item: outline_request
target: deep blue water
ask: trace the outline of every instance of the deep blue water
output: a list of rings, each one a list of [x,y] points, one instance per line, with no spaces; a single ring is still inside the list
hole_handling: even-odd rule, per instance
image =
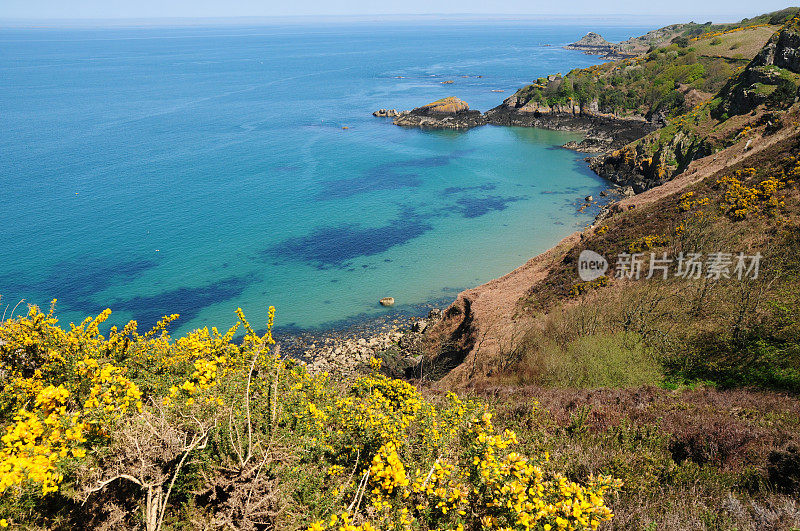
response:
[[[370,115],[377,108],[408,109],[452,94],[485,111],[538,76],[598,63],[598,58],[560,48],[597,26],[543,25],[530,22],[414,24],[409,23],[104,29],[0,29],[0,206],[3,253],[0,269],[1,307],[23,300],[44,305],[56,297],[62,321],[76,321],[111,306],[116,323],[136,317],[144,328],[166,313],[182,313],[179,331],[203,325],[229,326],[238,305],[258,324],[264,320],[268,304],[277,306],[277,325],[311,327],[354,316],[387,312],[376,304],[379,297],[393,295],[401,307],[439,299],[505,273],[591,220],[592,212],[576,214],[576,201],[605,187],[585,166],[583,155],[557,148],[575,135],[533,129],[485,127],[465,132],[435,132],[403,129]],[[642,26],[602,27],[603,36],[615,42],[647,31]]]

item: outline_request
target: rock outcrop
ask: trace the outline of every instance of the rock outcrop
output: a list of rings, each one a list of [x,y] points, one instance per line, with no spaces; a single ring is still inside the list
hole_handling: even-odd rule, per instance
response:
[[[392,121],[395,125],[407,127],[416,127],[432,129],[464,129],[484,125],[486,121],[481,112],[476,110],[470,110],[467,103],[455,97],[447,97],[409,111],[403,111]]]
[[[525,102],[513,94],[501,104],[485,113],[487,123],[498,125],[538,127],[554,130],[581,132],[586,136],[581,142],[570,142],[563,147],[590,153],[605,153],[621,147],[644,136],[658,128],[660,124],[649,122],[642,117],[620,117],[598,113],[596,101],[581,105],[569,103],[550,106],[531,101]]]
[[[578,41],[564,46],[565,49],[584,51],[587,55],[597,55],[601,56],[605,59],[612,60],[634,57],[644,52],[638,48],[634,49],[631,45],[625,46],[612,43],[606,40],[600,35],[594,32],[589,32]]]
[[[373,116],[380,117],[395,117],[399,116],[400,113],[394,109],[381,109],[372,113]]]
[[[589,32],[579,40],[563,47],[566,49],[583,51],[587,54],[592,55],[605,55],[614,51],[614,45],[610,42],[606,40],[600,35],[594,32]]]
[[[739,75],[732,78],[719,93],[722,101],[715,111],[716,117],[749,113],[758,106],[765,103],[774,107],[787,106],[794,102],[798,94],[798,87],[800,80],[800,23],[791,23],[775,34],[764,47]]]

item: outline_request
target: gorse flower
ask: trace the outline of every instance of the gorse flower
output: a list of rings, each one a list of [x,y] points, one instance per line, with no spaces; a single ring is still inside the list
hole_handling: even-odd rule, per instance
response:
[[[374,357],[368,373],[337,381],[326,373],[311,374],[302,363],[270,354],[274,308],[270,308],[266,333],[258,335],[239,309],[239,322],[225,333],[203,327],[173,341],[166,328],[177,316],[167,316],[146,334],[138,334],[136,321],[101,336],[100,325],[110,316],[108,310],[65,331],[58,327],[52,308],[46,315],[33,305],[27,315],[0,324],[0,367],[10,383],[0,393],[0,409],[4,423],[0,438],[0,493],[12,499],[34,491],[40,498],[76,488],[75,471],[98,465],[115,449],[121,428],[157,414],[192,425],[229,426],[192,466],[222,466],[229,471],[229,455],[238,453],[243,464],[253,450],[267,453],[275,441],[291,441],[292,459],[280,458],[268,474],[281,479],[280,470],[308,476],[297,480],[297,500],[306,498],[305,524],[309,530],[368,531],[379,529],[592,529],[612,517],[604,498],[620,484],[606,477],[592,478],[583,486],[549,470],[547,456],[530,458],[513,449],[518,443],[514,431],[494,429],[491,413],[472,400],[463,400],[455,394],[425,396],[413,384],[381,374],[381,360]],[[264,444],[238,444],[251,434],[264,434]],[[13,526],[14,513],[4,513],[0,505],[0,516]],[[245,333],[239,345],[232,340],[238,329]],[[246,415],[241,408],[242,396],[246,396]]]

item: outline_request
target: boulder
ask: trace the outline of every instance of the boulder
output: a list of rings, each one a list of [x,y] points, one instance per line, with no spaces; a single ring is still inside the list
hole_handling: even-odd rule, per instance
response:
[[[428,326],[428,322],[425,320],[419,320],[412,323],[411,330],[413,332],[417,332],[422,333],[426,330]]]
[[[395,299],[392,297],[384,297],[379,300],[379,303],[383,306],[387,307],[392,306],[395,304]]]
[[[380,109],[380,110],[373,112],[373,116],[380,117],[395,117],[399,115],[398,111],[394,109]]]

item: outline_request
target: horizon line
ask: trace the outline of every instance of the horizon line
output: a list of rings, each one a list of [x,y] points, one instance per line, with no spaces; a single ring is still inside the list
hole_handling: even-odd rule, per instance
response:
[[[112,17],[44,17],[40,18],[22,17],[4,17],[0,14],[0,24],[96,24],[107,23],[112,24],[127,23],[139,25],[148,23],[158,25],[173,23],[214,22],[242,23],[255,21],[318,20],[347,20],[404,19],[470,19],[483,18],[512,20],[519,19],[568,19],[572,21],[601,18],[632,19],[651,20],[669,18],[673,19],[691,16],[687,15],[661,13],[640,14],[622,13],[583,13],[578,16],[566,13],[467,13],[387,13],[365,14],[313,14],[267,15],[207,16],[130,17],[126,16]],[[730,20],[713,20],[714,23],[738,22],[743,19],[729,14]],[[699,22],[696,20],[687,20],[684,22]],[[696,13],[690,17],[698,18]]]

